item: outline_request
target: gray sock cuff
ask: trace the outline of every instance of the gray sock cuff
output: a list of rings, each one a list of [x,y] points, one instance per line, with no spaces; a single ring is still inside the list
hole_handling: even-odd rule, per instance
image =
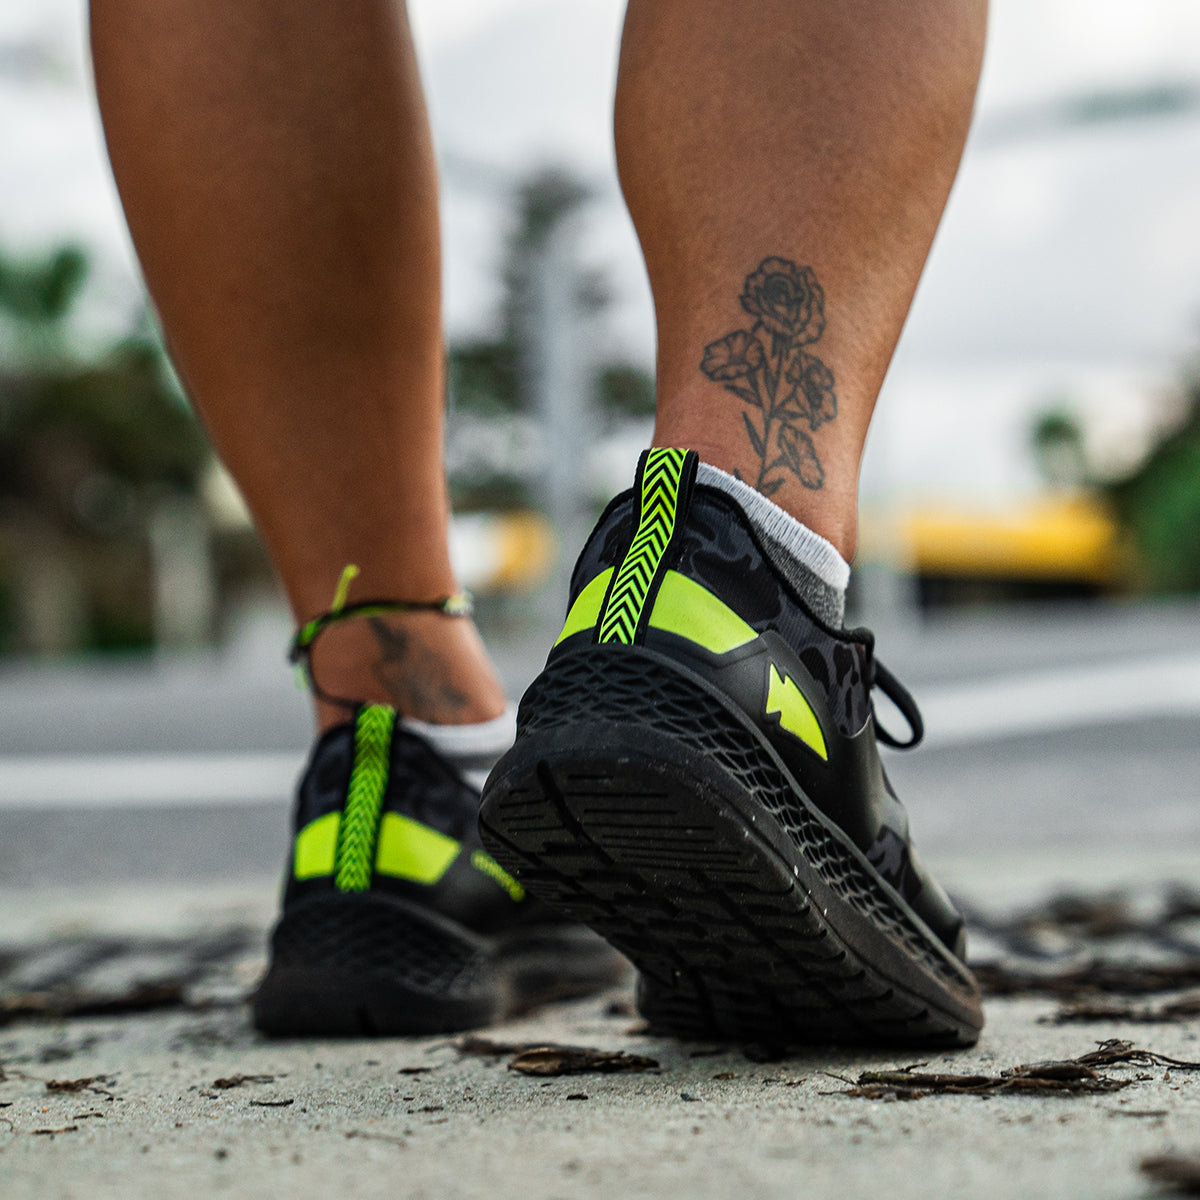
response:
[[[773,564],[819,618],[835,628],[841,628],[844,620],[845,592],[850,576],[850,567],[834,546],[745,482],[707,463],[700,462],[697,474],[697,483],[718,489],[733,498],[747,515]]]

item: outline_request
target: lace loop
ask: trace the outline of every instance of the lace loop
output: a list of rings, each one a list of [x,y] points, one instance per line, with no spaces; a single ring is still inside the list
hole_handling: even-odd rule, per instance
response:
[[[468,591],[462,590],[430,600],[405,600],[373,599],[347,604],[350,585],[360,572],[356,565],[350,563],[342,572],[330,609],[305,623],[297,631],[289,647],[288,661],[297,667],[301,678],[319,699],[352,710],[362,701],[337,696],[327,692],[317,683],[312,664],[312,648],[319,636],[332,625],[347,620],[402,613],[432,612],[451,617],[470,617],[474,610],[473,598]]]
[[[877,739],[885,745],[898,749],[912,749],[920,743],[924,735],[924,724],[918,707],[913,697],[892,673],[878,659],[872,659],[871,685],[879,688],[898,709],[909,725],[911,736],[907,741],[900,741],[882,725],[876,715],[875,728]]]

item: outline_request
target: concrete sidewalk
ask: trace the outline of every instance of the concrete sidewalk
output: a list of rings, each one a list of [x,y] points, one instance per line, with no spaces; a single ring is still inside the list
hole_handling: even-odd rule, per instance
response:
[[[263,930],[273,911],[273,888],[264,882],[206,892],[133,889],[0,901],[0,990],[11,995],[62,975],[102,992],[174,974],[191,979],[181,1005],[135,1015],[17,1020],[0,1030],[0,1194],[9,1200],[37,1197],[356,1196],[551,1200],[556,1197],[924,1197],[930,1196],[1132,1198],[1158,1194],[1137,1168],[1144,1156],[1200,1149],[1200,1073],[1156,1065],[1105,1065],[1100,1074],[1131,1086],[1094,1095],[936,1095],[905,1101],[849,1095],[861,1072],[926,1063],[925,1071],[991,1075],[1019,1064],[1078,1057],[1113,1036],[1176,1059],[1200,1059],[1200,1020],[1136,1024],[1110,1019],[1080,1024],[1048,1024],[1063,999],[1021,995],[990,1000],[984,1039],[969,1051],[916,1054],[817,1050],[763,1063],[754,1049],[662,1040],[639,1033],[628,989],[547,1010],[487,1031],[499,1053],[463,1053],[455,1038],[271,1043],[253,1033],[241,998],[262,965]],[[1024,875],[993,861],[951,864],[949,874],[975,878],[974,907],[992,916],[976,940],[982,959],[1040,958],[1043,971],[1101,954],[1128,962],[1200,962],[1200,918],[1184,915],[1156,935],[1147,914],[1164,912],[1162,880],[1179,879],[1193,860],[1160,856],[1123,864],[1025,860]],[[517,1044],[557,1043],[649,1057],[658,1065],[645,1071],[543,1078],[508,1069]],[[1084,904],[1038,923],[1000,918],[1071,875]],[[1116,881],[1133,888],[1123,906],[1104,898]]]

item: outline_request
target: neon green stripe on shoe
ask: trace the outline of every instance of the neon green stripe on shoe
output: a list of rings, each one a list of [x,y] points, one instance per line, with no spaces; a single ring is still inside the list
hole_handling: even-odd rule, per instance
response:
[[[411,818],[397,813],[389,812],[384,814],[380,829],[375,868],[379,874],[427,885],[438,883],[460,852],[461,846],[458,841]]]
[[[583,588],[570,608],[563,629],[554,644],[556,646],[570,636],[594,627],[598,619],[608,585],[615,568],[610,567],[595,577]]]
[[[355,728],[355,751],[346,804],[337,839],[335,867],[335,885],[341,892],[357,892],[369,890],[380,822],[380,814],[387,785],[395,711],[388,705],[368,705],[359,710]]]
[[[491,879],[508,894],[514,902],[521,902],[526,894],[522,885],[506,871],[487,853],[478,849],[472,852],[470,861],[474,868]]]
[[[754,640],[759,634],[723,602],[701,585],[677,571],[668,571],[663,579],[651,613],[649,624],[651,628],[681,636],[716,654],[724,654]]]
[[[334,874],[338,834],[342,813],[334,811],[314,820],[305,826],[297,833],[294,844],[293,875],[298,880],[305,880]]]

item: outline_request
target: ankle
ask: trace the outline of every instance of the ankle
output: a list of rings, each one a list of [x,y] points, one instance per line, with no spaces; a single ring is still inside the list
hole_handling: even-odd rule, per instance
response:
[[[503,714],[508,699],[471,620],[461,617],[449,618],[437,613],[411,613],[355,619],[329,628],[313,647],[312,671],[322,694],[348,702],[340,705],[314,693],[315,713],[319,732],[346,721],[350,704],[375,703],[392,705],[402,716],[433,724],[468,724],[491,720]]]

